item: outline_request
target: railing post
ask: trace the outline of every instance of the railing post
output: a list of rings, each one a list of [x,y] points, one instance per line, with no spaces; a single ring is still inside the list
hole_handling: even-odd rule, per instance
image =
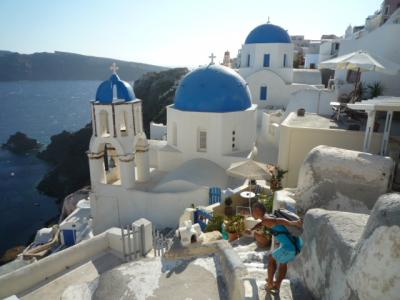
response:
[[[121,236],[122,246],[124,261],[127,262],[127,258],[126,255],[127,255],[126,251],[125,238],[124,229],[122,225],[121,227]]]
[[[132,253],[131,236],[129,225],[126,226],[127,234],[128,250],[129,254],[128,252],[127,258],[128,256],[128,261],[131,261],[132,259],[131,255]]]

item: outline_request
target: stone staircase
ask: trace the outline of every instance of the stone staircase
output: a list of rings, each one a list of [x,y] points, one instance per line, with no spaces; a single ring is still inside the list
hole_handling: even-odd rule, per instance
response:
[[[258,248],[253,238],[248,236],[244,236],[239,239],[231,243],[232,246],[246,267],[248,272],[247,278],[250,280],[255,281],[258,289],[258,293],[257,297],[245,298],[246,299],[269,299],[273,300],[278,299],[285,300],[302,299],[293,297],[291,284],[289,280],[285,279],[282,283],[279,295],[274,295],[266,292],[264,287],[267,274],[268,258],[270,251]]]

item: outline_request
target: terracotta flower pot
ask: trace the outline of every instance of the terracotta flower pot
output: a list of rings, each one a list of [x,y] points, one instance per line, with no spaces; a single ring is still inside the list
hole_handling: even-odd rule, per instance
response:
[[[233,216],[235,213],[234,208],[231,206],[225,206],[225,211],[224,211],[226,216]]]
[[[228,233],[229,235],[229,237],[228,241],[230,242],[235,240],[239,238],[240,237],[240,233],[234,232],[236,233]]]
[[[264,234],[263,232],[255,231],[254,234],[254,238],[255,236],[256,243],[259,248],[266,248],[270,246],[271,244],[271,236],[269,235]]]

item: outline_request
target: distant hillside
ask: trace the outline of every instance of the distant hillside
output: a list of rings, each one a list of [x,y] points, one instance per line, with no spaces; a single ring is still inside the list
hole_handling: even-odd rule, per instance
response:
[[[119,68],[118,73],[120,77],[127,81],[135,80],[139,78],[144,74],[148,72],[157,72],[168,69],[163,67],[140,63],[123,61],[109,58],[103,58],[63,52],[46,53],[22,54],[0,50],[0,81],[37,80],[105,80],[110,74],[110,66],[114,61]]]

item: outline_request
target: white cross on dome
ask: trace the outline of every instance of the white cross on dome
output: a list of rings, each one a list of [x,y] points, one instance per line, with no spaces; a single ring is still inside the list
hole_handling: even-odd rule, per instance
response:
[[[211,59],[210,65],[214,64],[214,59],[217,57],[213,54],[215,53],[210,53],[212,54],[208,57]]]
[[[119,68],[119,66],[118,68],[116,64],[114,61],[110,68],[111,71],[115,74],[116,74],[116,72]]]

